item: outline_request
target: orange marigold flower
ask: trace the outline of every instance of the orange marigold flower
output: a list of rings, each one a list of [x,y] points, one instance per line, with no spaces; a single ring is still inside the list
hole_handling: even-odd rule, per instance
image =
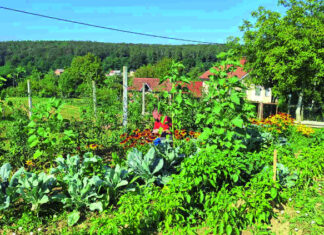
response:
[[[189,141],[191,139],[188,137],[184,140]]]

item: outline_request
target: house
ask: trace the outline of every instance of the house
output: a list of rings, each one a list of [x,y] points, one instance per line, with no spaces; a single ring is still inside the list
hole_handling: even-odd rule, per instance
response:
[[[265,87],[252,84],[253,85],[250,85],[247,91],[246,90],[247,100],[253,102],[272,103],[272,99],[271,88],[265,88]],[[243,80],[249,76],[249,74],[245,71],[244,71],[243,67],[239,67],[232,73],[228,73],[229,77],[237,76],[242,82],[246,84]],[[209,76],[214,75],[208,70],[199,77],[201,80],[205,81],[209,80]],[[245,59],[241,59],[239,63],[243,66],[244,65],[246,61]]]
[[[265,105],[269,106],[266,115],[269,115],[275,112],[277,112],[277,102],[272,95],[271,88],[266,88],[262,86],[251,84],[246,91],[246,96],[249,101],[258,105],[258,114],[259,118],[263,119],[263,112],[264,114],[263,106]],[[230,73],[228,73],[228,77],[230,77],[237,76],[243,83],[248,84],[243,80],[245,79],[249,76],[248,72],[244,71],[243,66],[247,60],[241,58],[240,63],[243,67],[238,67],[234,72]],[[208,81],[210,76],[214,75],[208,70],[199,77],[202,81]],[[204,85],[205,89],[207,89],[206,85]]]
[[[116,76],[121,76],[122,75],[121,70],[111,70],[109,73],[105,74],[106,77],[113,76],[118,75]]]
[[[55,75],[60,76],[64,71],[64,69],[56,69],[54,72]]]
[[[129,90],[138,91],[142,91],[144,83],[145,91],[152,92],[161,92],[165,91],[170,92],[172,88],[172,83],[168,80],[167,80],[161,84],[159,84],[161,79],[157,78],[134,78],[132,86],[127,89]],[[186,87],[188,90],[188,92],[190,92],[196,97],[201,97],[202,95],[203,85],[203,81],[194,81],[196,82],[191,82],[188,84],[182,84],[178,83],[177,85],[181,85],[182,87]]]

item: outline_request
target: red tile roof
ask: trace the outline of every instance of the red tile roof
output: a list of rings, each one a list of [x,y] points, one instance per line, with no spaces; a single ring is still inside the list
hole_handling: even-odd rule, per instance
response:
[[[231,73],[228,73],[229,76],[227,77],[231,77],[236,76],[240,79],[244,77],[246,74],[247,76],[247,71],[246,73],[243,69],[243,67],[238,67],[235,72]],[[213,75],[209,70],[207,71],[200,76],[199,78],[203,80],[209,80],[209,76]],[[244,65],[246,61],[245,59],[241,59],[240,62],[241,65]],[[230,66],[229,64],[228,66]]]
[[[147,84],[152,91],[155,92],[167,91],[171,91],[172,87],[171,83],[170,83],[169,79],[167,80],[161,84],[159,84],[160,80],[159,78],[134,78],[132,86],[127,89],[132,90],[141,91],[143,84]],[[194,95],[200,97],[202,94],[203,81],[197,81],[182,85],[182,87],[187,87],[189,91],[193,93]]]

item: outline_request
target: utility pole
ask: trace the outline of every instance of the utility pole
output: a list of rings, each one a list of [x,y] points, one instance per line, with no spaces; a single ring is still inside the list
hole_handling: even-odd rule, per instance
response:
[[[127,94],[127,66],[123,66],[123,126],[126,131],[127,125]]]

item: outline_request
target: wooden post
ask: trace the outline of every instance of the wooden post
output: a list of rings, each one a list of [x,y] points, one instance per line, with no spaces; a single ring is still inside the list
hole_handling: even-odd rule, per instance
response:
[[[263,118],[263,104],[261,101],[258,105],[258,117],[261,121]]]
[[[127,98],[128,100],[127,93],[127,66],[123,66],[123,126],[126,130],[127,126]]]
[[[296,111],[296,120],[297,122],[301,122],[302,121],[301,112],[302,108],[303,94],[301,91],[299,94],[297,106]]]
[[[143,83],[142,94],[142,115],[145,115],[145,83]]]
[[[289,94],[288,97],[288,110],[287,114],[290,114],[291,98],[291,94]]]
[[[28,94],[28,98],[29,114],[29,118],[31,118],[32,114],[32,102],[31,91],[30,80],[27,80],[27,86]]]
[[[276,181],[276,174],[277,170],[276,172],[277,164],[277,151],[275,148],[274,152],[273,165],[273,181]]]
[[[97,107],[96,91],[96,84],[94,80],[92,80],[92,84],[93,98],[93,106],[95,119],[97,119],[97,110],[96,105]]]

